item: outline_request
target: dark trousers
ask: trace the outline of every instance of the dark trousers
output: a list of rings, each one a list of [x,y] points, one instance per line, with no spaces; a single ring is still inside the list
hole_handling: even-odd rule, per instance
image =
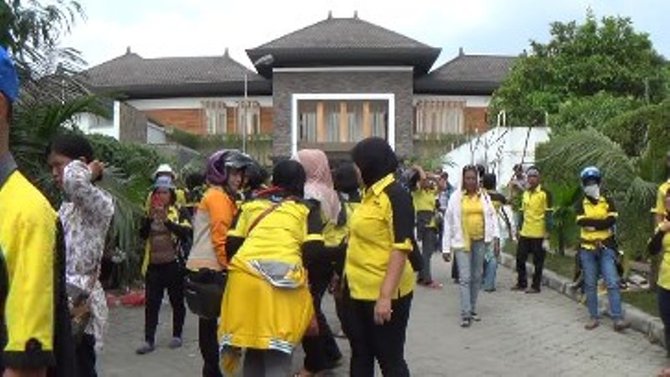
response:
[[[455,260],[455,256],[452,255],[453,261],[452,260],[451,275],[452,279],[453,279],[456,281],[460,280],[459,279],[459,274],[458,265]]]
[[[418,236],[421,242],[421,249],[423,261],[423,269],[419,273],[419,280],[426,284],[433,282],[431,271],[431,256],[435,253],[437,244],[437,228],[431,227],[423,227],[422,229],[418,229]]]
[[[542,238],[529,238],[521,236],[519,239],[516,260],[516,267],[518,275],[518,280],[517,284],[519,287],[526,288],[528,283],[527,279],[526,264],[529,254],[533,254],[534,273],[532,279],[532,287],[539,290],[541,287],[541,283],[544,260],[545,260],[546,252],[542,246],[543,240]]]
[[[304,368],[308,371],[314,373],[333,368],[335,363],[343,357],[336,343],[331,329],[321,308],[323,296],[327,290],[332,274],[332,270],[323,268],[319,272],[315,269],[311,269],[310,275],[310,292],[312,296],[319,333],[315,336],[305,336],[302,341],[302,345],[305,352]]]
[[[670,291],[658,286],[657,289],[657,298],[659,310],[660,315],[664,325],[664,330],[665,344],[668,356],[670,357]]]
[[[80,342],[75,347],[77,373],[77,377],[97,377],[97,373],[95,367],[96,363],[95,340],[95,336],[88,334],[84,334]]]
[[[157,325],[158,325],[159,314],[165,289],[167,290],[170,302],[173,312],[173,337],[181,338],[186,313],[185,309],[184,298],[183,273],[177,262],[162,264],[153,264],[149,265],[146,275],[146,296],[147,300],[145,308],[145,340],[150,344],[154,344]]]
[[[412,298],[412,293],[392,302],[392,313],[391,320],[382,325],[374,324],[374,311],[375,301],[358,300],[351,298],[347,291],[344,301],[346,317],[346,332],[351,346],[350,377],[374,377],[374,360],[378,360],[383,376],[394,377],[407,377],[411,375],[404,357],[404,348]]]
[[[199,347],[204,363],[202,371],[202,377],[223,377],[219,367],[219,346],[217,338],[218,323],[218,319],[208,319],[200,317],[199,320]]]

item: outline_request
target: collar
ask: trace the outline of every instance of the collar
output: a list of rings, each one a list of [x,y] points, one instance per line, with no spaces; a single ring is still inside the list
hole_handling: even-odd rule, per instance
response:
[[[393,173],[390,173],[373,184],[367,191],[371,191],[377,196],[388,186],[395,181],[395,179]]]
[[[10,153],[6,153],[0,157],[0,188],[3,186],[13,172],[18,169],[15,161]]]
[[[469,196],[467,190],[463,189],[462,191],[461,189],[462,196],[465,197]],[[479,197],[481,195],[482,191],[481,189],[477,189],[476,193],[474,194]]]

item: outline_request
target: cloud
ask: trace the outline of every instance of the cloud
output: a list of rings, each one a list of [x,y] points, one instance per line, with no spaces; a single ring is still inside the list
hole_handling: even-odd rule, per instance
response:
[[[76,25],[71,35],[64,39],[63,44],[80,49],[91,66],[123,54],[127,46],[144,57],[222,55],[227,47],[234,59],[251,66],[244,49],[252,48],[291,32],[325,19],[330,9],[335,17],[352,17],[356,9],[361,18],[436,47],[444,48],[439,62],[452,58],[462,45],[467,52],[517,54],[527,47],[529,39],[547,40],[549,22],[556,20],[564,21],[583,18],[587,7],[592,6],[598,16],[621,13],[632,15],[638,29],[652,32],[652,37],[661,38],[654,41],[657,48],[668,46],[665,27],[656,15],[660,9],[670,10],[662,0],[644,0],[639,3],[653,3],[659,7],[641,6],[631,7],[630,3],[620,0],[541,2],[530,0],[503,1],[487,0],[420,0],[408,1],[368,0],[259,0],[255,1],[185,0],[118,0],[113,2],[90,0],[81,2],[87,13],[87,20]]]

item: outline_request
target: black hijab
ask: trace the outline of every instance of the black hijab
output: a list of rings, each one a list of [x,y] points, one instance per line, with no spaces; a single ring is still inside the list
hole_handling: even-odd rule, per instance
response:
[[[395,172],[398,167],[398,160],[395,154],[386,140],[378,137],[371,137],[363,140],[356,144],[351,152],[352,159],[360,170],[362,179],[366,187],[369,187],[387,175]]]

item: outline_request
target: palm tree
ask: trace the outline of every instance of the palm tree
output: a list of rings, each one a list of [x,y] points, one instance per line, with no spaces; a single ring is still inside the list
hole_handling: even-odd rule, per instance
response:
[[[543,178],[549,182],[553,181],[560,185],[577,185],[579,173],[586,166],[597,166],[603,173],[603,186],[613,199],[619,213],[617,231],[619,243],[628,256],[637,259],[643,258],[646,243],[653,230],[649,210],[654,204],[657,185],[647,176],[646,169],[640,168],[645,165],[644,158],[628,156],[620,145],[593,128],[580,131],[575,131],[552,137],[550,141],[541,148],[539,163],[545,173]]]

